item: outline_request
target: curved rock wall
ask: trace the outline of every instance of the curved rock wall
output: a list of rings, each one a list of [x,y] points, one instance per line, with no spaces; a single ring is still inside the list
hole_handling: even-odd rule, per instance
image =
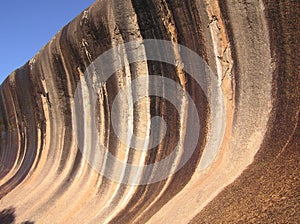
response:
[[[180,0],[156,0],[106,1],[98,0],[62,29],[37,55],[22,67],[13,72],[0,87],[0,208],[3,212],[0,218],[8,214],[7,208],[14,208],[17,223],[28,220],[38,223],[250,223],[299,222],[299,137],[299,35],[299,17],[300,5],[298,1],[280,1],[258,0],[254,1]],[[140,84],[128,94],[117,94],[139,79],[146,80],[146,85]],[[107,150],[97,154],[95,137]],[[115,132],[114,122],[125,136],[125,144]],[[127,42],[138,43],[136,48],[117,48]],[[197,136],[194,149],[186,160],[186,153],[192,145],[193,136]],[[170,98],[163,99],[173,85],[177,89]],[[138,103],[134,103],[135,97],[152,92],[152,96],[139,98]],[[109,55],[99,64],[95,63],[103,53]],[[141,138],[145,150],[135,150]],[[148,45],[147,39],[167,40]],[[165,121],[156,125],[155,119],[158,115]],[[150,166],[166,160],[163,166]],[[161,54],[154,59],[155,49]],[[113,71],[107,78],[103,78],[108,71]],[[120,161],[129,166],[118,166]],[[156,146],[153,142],[157,139],[161,140]],[[113,114],[114,105],[119,109]],[[121,99],[114,104],[118,95]],[[197,113],[189,106],[194,105]],[[140,56],[145,60],[136,60]],[[193,102],[187,100],[187,94]],[[151,79],[158,76],[163,78]]]

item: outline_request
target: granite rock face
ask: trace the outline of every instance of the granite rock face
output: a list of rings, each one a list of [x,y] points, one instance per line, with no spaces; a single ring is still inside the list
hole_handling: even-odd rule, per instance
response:
[[[300,87],[299,68],[300,1],[282,1],[260,0],[255,1],[179,0],[133,0],[113,1],[98,0],[62,29],[37,55],[10,75],[0,87],[0,210],[13,209],[18,223],[28,219],[36,223],[225,223],[300,223],[300,195],[299,191],[300,139],[299,106]],[[138,79],[149,81],[126,94],[122,94],[116,104],[117,113],[112,113],[118,93]],[[170,45],[170,55],[160,54],[160,60],[150,60],[156,45],[159,50]],[[185,158],[193,132],[197,138],[191,155]],[[108,150],[97,154],[94,142],[95,137]],[[129,142],[123,143],[114,128],[114,121]],[[137,43],[138,52],[132,48],[115,48],[129,42]],[[172,85],[179,90],[168,99],[163,97]],[[104,84],[101,80],[106,68],[113,71]],[[108,60],[94,65],[101,55],[110,52]],[[147,150],[138,150],[132,146],[140,144],[133,136],[137,136]],[[140,51],[145,60],[129,63]],[[198,113],[193,112],[185,93],[189,95]],[[185,47],[195,53],[199,58],[184,54]],[[156,43],[147,47],[148,39],[166,40]],[[158,115],[165,121],[157,126],[154,121]],[[134,96],[149,94],[134,103]],[[200,57],[205,61],[199,69],[196,65]],[[161,62],[162,58],[172,58],[172,63]],[[170,159],[162,166],[149,166]],[[156,145],[148,146],[157,139],[162,140]],[[202,76],[205,81],[199,83],[196,77]],[[169,99],[177,100],[179,104],[173,105]],[[125,167],[118,166],[120,160]],[[189,69],[197,74],[187,73]],[[118,63],[125,65],[119,69]],[[153,80],[157,76],[165,78]]]

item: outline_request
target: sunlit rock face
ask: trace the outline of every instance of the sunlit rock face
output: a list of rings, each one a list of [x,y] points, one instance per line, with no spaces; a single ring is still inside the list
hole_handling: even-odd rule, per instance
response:
[[[114,1],[98,0],[62,29],[34,58],[11,74],[0,88],[0,223],[8,222],[49,223],[209,223],[299,223],[299,146],[300,142],[299,119],[299,23],[299,1],[286,1],[278,2],[266,0],[248,1],[187,0],[150,0]]]

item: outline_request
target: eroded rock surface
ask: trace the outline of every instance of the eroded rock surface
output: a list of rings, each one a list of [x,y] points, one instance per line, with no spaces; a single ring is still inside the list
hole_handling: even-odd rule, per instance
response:
[[[299,120],[299,61],[300,1],[279,1],[259,0],[255,1],[179,0],[144,0],[102,1],[98,0],[62,29],[34,58],[11,74],[0,87],[0,210],[14,208],[17,223],[29,219],[37,223],[222,223],[300,223],[299,210],[300,125]],[[117,123],[125,133],[132,131],[143,139],[152,134],[157,138],[164,133],[161,126],[152,128],[151,117],[158,116],[163,118],[167,127],[165,135],[161,142],[150,150],[136,150],[121,143],[113,128],[111,111],[118,92],[138,78],[148,78],[155,75],[171,79],[190,95],[198,112],[200,125],[196,147],[188,161],[173,175],[173,170],[180,165],[186,151],[185,144],[190,129],[189,122],[192,114],[184,97],[180,98],[179,110],[167,100],[157,96],[145,98],[133,105],[133,109],[116,115]],[[135,62],[116,71],[97,92],[95,108],[91,108],[93,96],[90,90],[84,90],[90,81],[94,83],[91,75],[105,66],[85,72],[100,55],[117,46],[132,41],[139,41],[142,47],[148,38],[171,41],[174,65],[151,60]],[[88,163],[84,153],[95,146],[86,144],[93,137],[89,131],[92,126],[98,131],[100,140],[114,157],[126,163],[138,164],[141,169],[126,169],[117,182],[104,175]],[[210,73],[205,69],[206,86],[200,86],[193,75],[187,73],[185,69],[193,67],[194,58],[185,58],[182,50],[176,43],[185,46],[199,55],[211,69]],[[144,165],[155,164],[171,155],[177,144],[181,145],[175,155],[162,169],[145,173]],[[118,169],[105,153],[92,157],[94,161],[98,161],[107,170]],[[127,61],[133,56],[131,50],[117,53],[111,59]],[[126,184],[126,174],[131,175],[138,181],[148,179],[148,184]],[[166,87],[150,81],[149,87],[158,92],[167,92]],[[166,179],[154,182],[154,176],[162,172],[169,174]],[[119,108],[130,106],[131,96],[118,103]],[[76,135],[79,127],[85,143],[82,149]],[[79,110],[74,109],[76,96],[82,104]],[[151,54],[151,49],[144,47],[143,51],[147,58]],[[149,89],[145,87],[135,90],[140,94]],[[215,79],[218,92],[214,92],[212,79]],[[84,121],[76,128],[74,121]],[[95,127],[90,116],[96,117]],[[196,70],[197,75],[203,75],[203,71]],[[145,147],[151,143],[145,141]]]

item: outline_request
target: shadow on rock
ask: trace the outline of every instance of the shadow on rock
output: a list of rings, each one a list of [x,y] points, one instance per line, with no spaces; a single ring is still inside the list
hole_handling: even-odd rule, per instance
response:
[[[15,208],[7,208],[9,209],[4,209],[4,210],[0,212],[0,223],[3,224],[10,224],[14,223],[15,219]]]
[[[11,208],[13,207],[6,209],[5,209],[0,212],[0,224],[15,224],[15,217],[16,219],[15,212],[15,208]],[[20,224],[34,224],[34,222],[30,221],[25,221]]]

